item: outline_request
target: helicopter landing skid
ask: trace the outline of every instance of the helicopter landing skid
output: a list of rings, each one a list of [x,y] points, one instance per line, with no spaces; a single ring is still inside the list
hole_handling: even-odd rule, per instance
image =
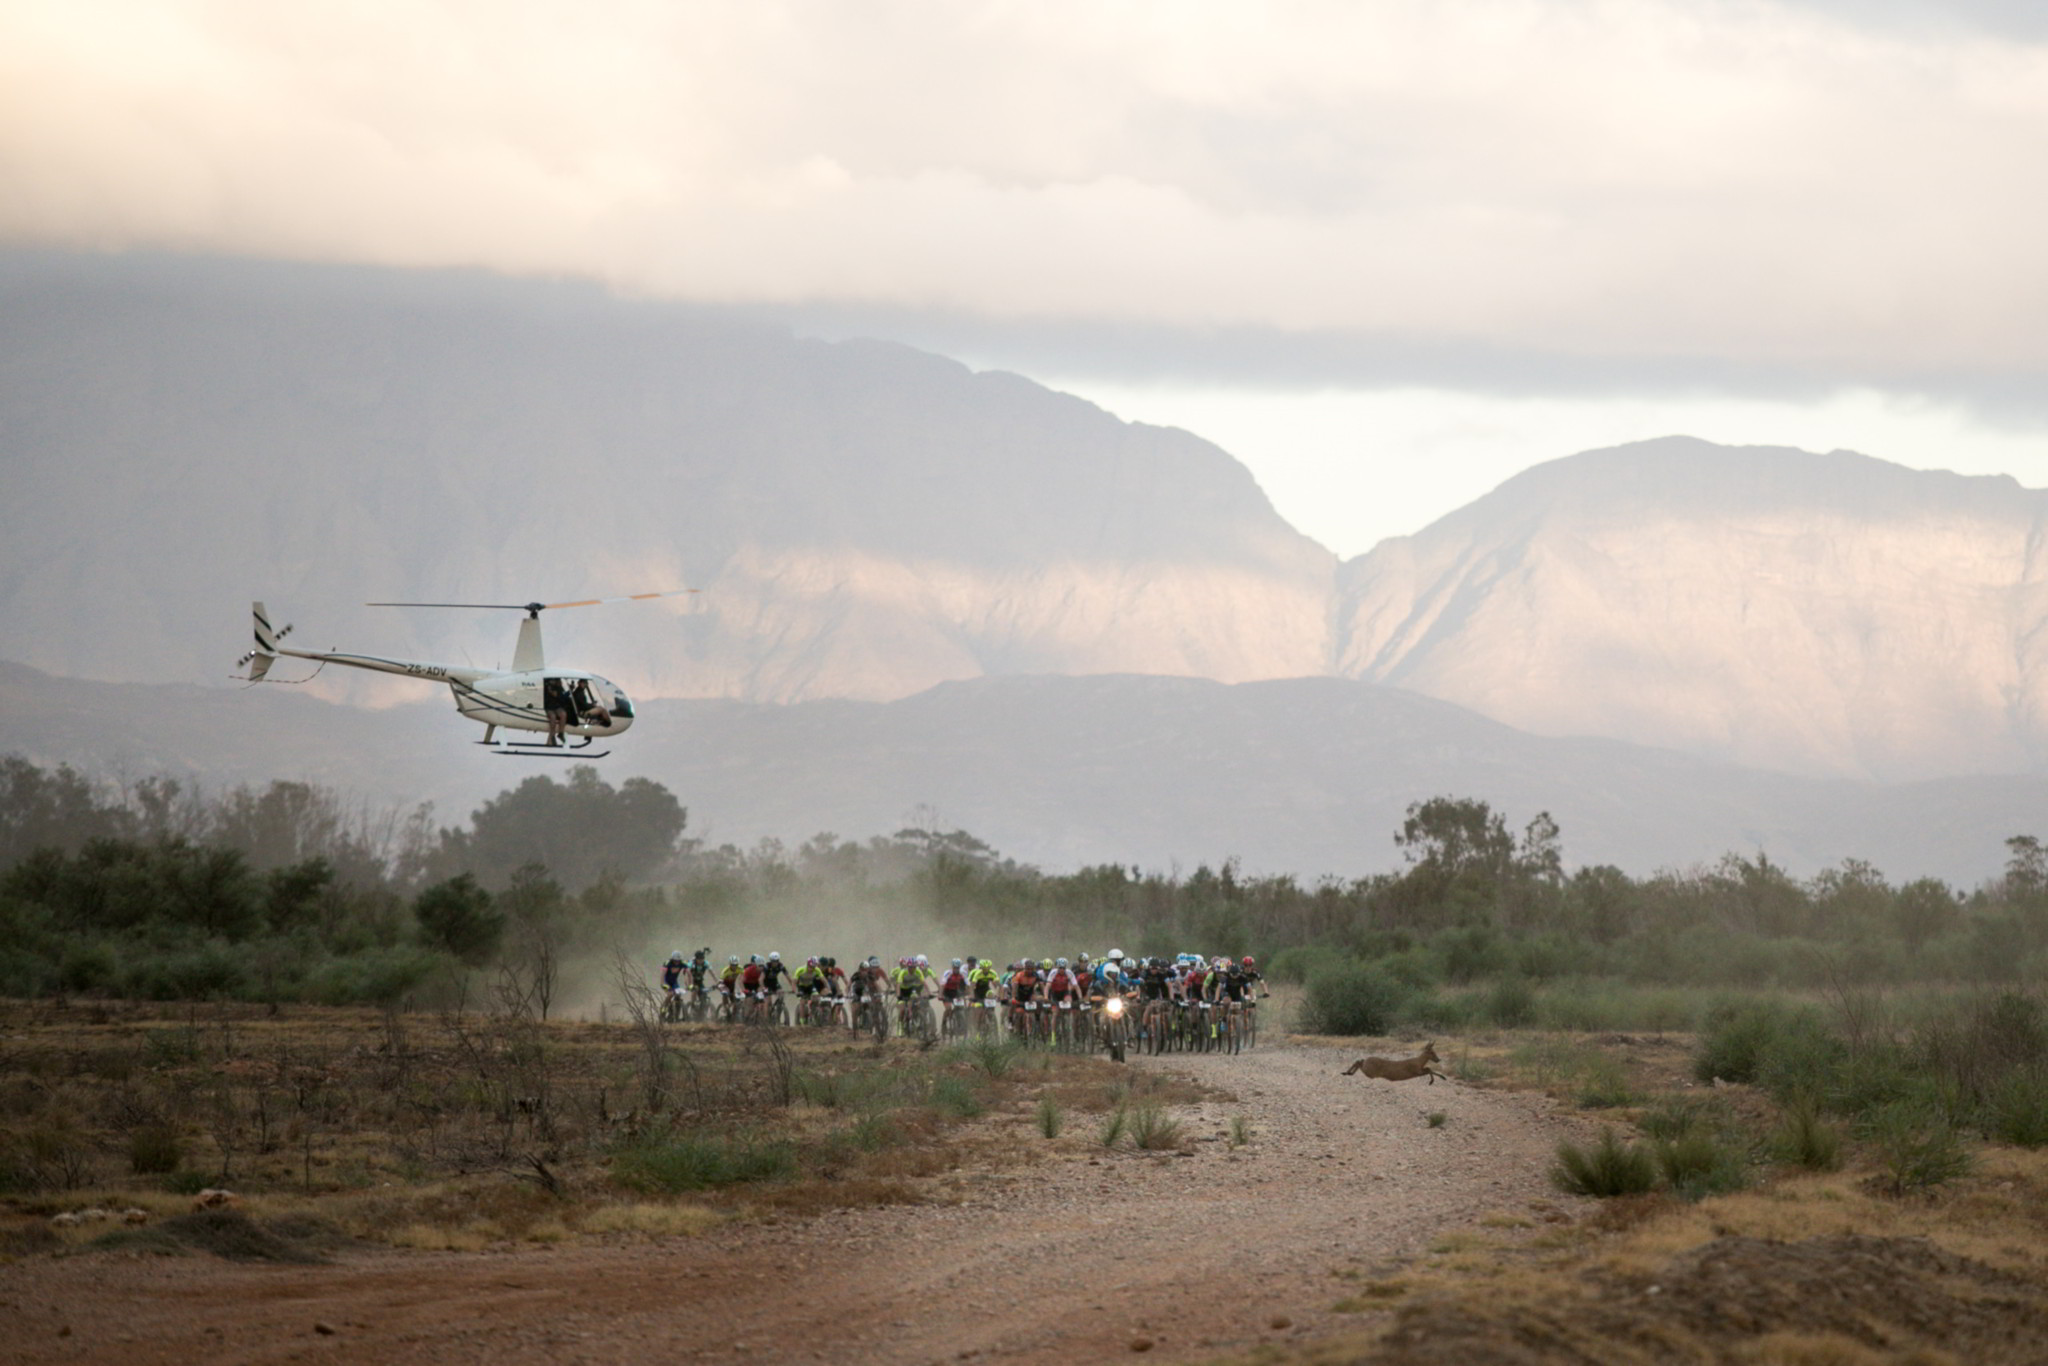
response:
[[[610,751],[589,751],[595,737],[581,737],[580,743],[568,745],[549,745],[544,742],[531,742],[483,740],[474,743],[490,746],[494,754],[515,757],[595,759],[607,756]]]

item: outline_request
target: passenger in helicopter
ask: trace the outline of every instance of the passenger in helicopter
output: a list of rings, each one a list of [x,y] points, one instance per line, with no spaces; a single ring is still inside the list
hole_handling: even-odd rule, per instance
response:
[[[564,743],[566,726],[570,723],[571,703],[567,690],[560,679],[546,678],[543,683],[543,698],[548,727],[547,745],[556,746]]]

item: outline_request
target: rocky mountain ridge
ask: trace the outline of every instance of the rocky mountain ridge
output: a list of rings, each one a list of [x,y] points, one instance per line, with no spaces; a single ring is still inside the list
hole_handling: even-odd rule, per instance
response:
[[[1911,471],[1864,457],[1666,439],[1548,462],[1434,524],[1342,564],[1278,517],[1242,464],[1193,434],[1122,422],[1082,400],[883,342],[817,343],[717,311],[611,297],[587,286],[463,275],[160,257],[83,257],[0,254],[0,442],[12,480],[0,508],[0,654],[68,678],[222,685],[256,597],[302,627],[296,643],[485,665],[509,658],[510,614],[374,612],[367,600],[524,601],[696,586],[694,599],[548,616],[551,658],[608,673],[642,697],[777,702],[908,699],[944,682],[1022,675],[1148,674],[1234,682],[1329,676],[1393,684],[1545,736],[1607,736],[1790,773],[1895,780],[2048,770],[2048,494],[2003,480]],[[357,705],[404,706],[414,685],[330,668],[304,687]]]
[[[2040,770],[2048,759],[2048,493],[2002,478],[1913,471],[1851,453],[1720,447],[1684,437],[1583,454],[1535,467],[1414,536],[1387,542],[1341,567],[1337,673],[1406,687],[1543,735],[1606,735],[1750,765],[1904,780],[1954,773]]]

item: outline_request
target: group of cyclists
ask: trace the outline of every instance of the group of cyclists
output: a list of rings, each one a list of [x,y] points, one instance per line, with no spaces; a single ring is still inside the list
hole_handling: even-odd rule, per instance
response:
[[[1118,1058],[1128,1046],[1153,1053],[1177,1049],[1237,1051],[1257,1038],[1256,1000],[1270,994],[1252,957],[1127,957],[1119,948],[1102,955],[1019,960],[1000,967],[992,960],[969,955],[938,968],[923,954],[902,957],[889,969],[877,955],[856,961],[849,970],[831,956],[810,957],[795,969],[779,954],[730,956],[716,968],[707,947],[689,957],[673,952],[662,970],[662,1019],[840,1027],[884,1039],[892,1032],[920,1038],[1007,1035],[1024,1042],[1071,1049],[1106,1047]]]

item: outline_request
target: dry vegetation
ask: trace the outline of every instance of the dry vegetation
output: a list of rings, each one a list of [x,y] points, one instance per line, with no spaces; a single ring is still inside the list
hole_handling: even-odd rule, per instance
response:
[[[1359,1317],[1361,1329],[1291,1351],[1265,1348],[1246,1361],[1301,1363],[1623,1363],[1726,1362],[1803,1366],[1939,1365],[2040,1360],[2048,1335],[2048,1150],[1982,1142],[1968,1144],[1963,1163],[1935,1180],[1903,1191],[1882,1130],[1843,1126],[1832,1159],[1803,1167],[1785,1138],[1791,1117],[1758,1087],[1698,1085],[1691,1076],[1698,1045],[1690,1036],[1494,1034],[1444,1049],[1453,1075],[1495,1088],[1538,1089],[1612,1127],[1622,1145],[1654,1158],[1677,1134],[1708,1133],[1735,1158],[1726,1178],[1701,1191],[1664,1177],[1648,1192],[1605,1200],[1584,1221],[1543,1203],[1492,1212],[1471,1228],[1443,1235],[1422,1256],[1402,1263],[1335,1267],[1334,1308]],[[1333,1056],[1353,1046],[1329,1040]]]
[[[977,1173],[1045,1159],[1039,1112],[1096,1117],[1183,1097],[1166,1079],[1135,1078],[1103,1061],[990,1048],[919,1049],[914,1043],[851,1043],[842,1035],[651,1024],[629,1011],[624,1022],[546,1022],[515,1008],[421,1014],[341,1008],[47,1002],[0,1005],[0,1256],[99,1245],[174,1251],[184,1246],[244,1256],[316,1256],[340,1239],[439,1249],[700,1233],[726,1220],[951,1198]],[[193,1194],[208,1186],[234,1189],[243,1205],[227,1214],[192,1214]],[[144,1210],[148,1223],[53,1221],[61,1213]],[[1071,1127],[1062,1145],[1093,1141],[1094,1118]]]

